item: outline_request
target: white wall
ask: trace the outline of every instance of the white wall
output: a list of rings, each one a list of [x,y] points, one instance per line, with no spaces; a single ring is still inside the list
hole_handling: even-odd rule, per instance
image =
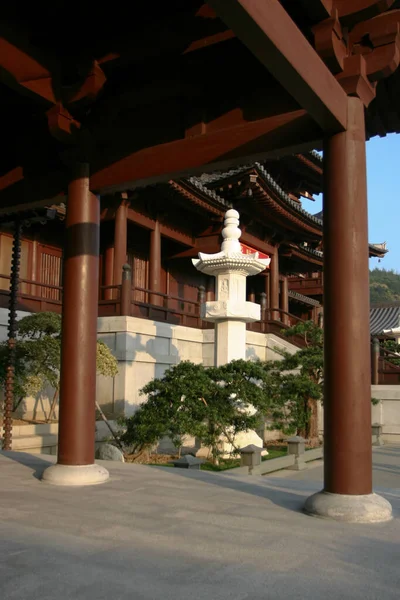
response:
[[[382,425],[382,437],[384,441],[400,444],[400,385],[373,385],[371,388],[371,397],[378,399],[380,404],[372,407],[372,423],[377,423]]]
[[[400,385],[371,385],[371,398],[379,399],[379,404],[375,405],[371,404],[371,416],[373,424],[380,424],[383,426],[382,431],[382,440],[388,443],[395,443],[400,444]],[[322,437],[323,435],[323,406],[319,411],[319,430]]]

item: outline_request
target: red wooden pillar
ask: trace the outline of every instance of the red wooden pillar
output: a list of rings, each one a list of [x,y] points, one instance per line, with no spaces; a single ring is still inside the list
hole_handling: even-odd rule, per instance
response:
[[[270,307],[270,271],[269,271],[265,273],[265,279],[264,286],[265,298],[266,318],[268,319],[269,317],[268,310]]]
[[[280,307],[283,312],[282,316],[282,320],[284,324],[289,324],[289,317],[287,313],[289,313],[289,306],[288,285],[288,281],[287,277],[283,277],[283,278],[280,282]]]
[[[271,256],[270,271],[270,315],[272,320],[280,320],[278,309],[279,309],[279,261],[278,248]]]
[[[114,243],[113,277],[113,281],[114,285],[121,285],[122,281],[122,272],[123,266],[127,261],[127,221],[128,207],[126,199],[123,199],[117,209],[115,216]]]
[[[113,278],[114,270],[114,246],[108,246],[105,251],[104,260],[104,286],[112,286],[114,282],[114,276]],[[104,300],[108,300],[112,299],[113,295],[113,289],[105,289],[104,292]]]
[[[149,289],[153,292],[161,292],[161,241],[160,224],[157,219],[155,222],[155,228],[150,233],[150,248],[149,271]],[[154,305],[162,305],[162,297],[156,294],[150,294],[149,302]]]
[[[38,243],[35,234],[32,244],[32,254],[31,273],[31,277],[30,277],[32,281],[37,281],[38,277]],[[34,296],[36,296],[38,291],[37,286],[32,284],[30,287],[30,293]],[[40,289],[39,287],[39,294],[41,297]]]
[[[372,493],[371,391],[369,313],[369,271],[364,106],[358,98],[350,97],[348,101],[348,125],[346,131],[332,136],[324,141],[324,353],[324,491],[309,498],[304,509],[312,514],[350,521],[377,521],[390,519],[391,509],[389,502]]]
[[[108,474],[106,470],[94,464],[95,442],[96,357],[98,297],[100,211],[99,199],[89,191],[89,165],[84,163],[76,166],[68,188],[68,194],[64,256],[61,366],[60,389],[60,406],[58,452],[58,463],[45,471],[43,477],[47,482],[62,485],[81,485],[99,483],[107,479]]]

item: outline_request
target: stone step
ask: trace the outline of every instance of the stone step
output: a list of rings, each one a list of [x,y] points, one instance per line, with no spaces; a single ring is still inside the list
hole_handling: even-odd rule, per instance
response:
[[[13,425],[13,437],[36,435],[58,434],[58,423],[57,422],[53,423],[41,423],[18,425]],[[0,432],[2,432],[2,427],[0,427]]]
[[[12,440],[12,450],[17,451],[22,451],[37,454],[41,453],[48,454],[56,454],[58,441],[58,434],[45,434],[43,435],[32,435],[13,437]]]
[[[16,451],[22,451],[34,453],[56,454],[58,441],[58,423],[36,423],[38,424],[14,425],[12,432],[12,449]],[[111,435],[104,422],[98,421],[96,424],[96,442],[99,442],[110,437]],[[117,426],[114,421],[110,421],[111,426],[117,430]],[[0,425],[0,438],[3,438],[3,427]]]

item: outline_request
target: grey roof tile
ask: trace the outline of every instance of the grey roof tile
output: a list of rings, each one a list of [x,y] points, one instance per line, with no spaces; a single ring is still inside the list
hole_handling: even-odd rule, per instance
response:
[[[371,335],[377,335],[381,334],[386,330],[394,329],[400,326],[400,305],[396,305],[383,306],[371,307],[370,312],[370,331]]]

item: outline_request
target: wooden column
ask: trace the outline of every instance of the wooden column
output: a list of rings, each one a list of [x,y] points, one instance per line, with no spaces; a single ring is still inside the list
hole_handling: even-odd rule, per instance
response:
[[[269,271],[265,273],[264,293],[265,291],[265,307],[267,311],[267,315],[268,314],[268,310],[270,307],[270,271]]]
[[[114,243],[113,277],[113,285],[121,285],[122,279],[122,270],[123,266],[127,261],[127,221],[128,205],[126,199],[123,199],[117,209],[115,216]]]
[[[104,258],[104,286],[112,286],[114,282],[113,274],[114,274],[114,246],[108,246],[105,251]],[[105,289],[104,292],[104,300],[108,300],[112,299],[113,295],[113,289]]]
[[[288,278],[284,277],[280,282],[280,307],[283,312],[282,319],[283,323],[287,325],[289,324],[289,318],[288,314],[284,314],[289,312],[289,307],[288,284]]]
[[[278,248],[271,256],[270,271],[270,315],[272,320],[280,320],[279,311],[275,309],[279,309],[279,261]]]
[[[213,301],[215,297],[215,278],[210,276],[207,276],[206,283],[206,301]]]
[[[161,240],[160,225],[158,219],[155,222],[155,228],[150,233],[150,249],[149,272],[149,289],[153,292],[161,292]],[[162,298],[156,294],[150,294],[150,303],[158,306],[162,305]]]
[[[369,277],[366,167],[364,109],[362,102],[357,97],[348,99],[348,130],[324,140],[324,299],[325,362],[324,391],[325,491],[337,494],[356,495],[370,494],[372,490],[371,405],[371,388],[369,314]]]
[[[99,483],[109,477],[106,470],[94,464],[95,442],[96,359],[98,298],[100,213],[100,200],[89,191],[89,164],[76,164],[68,189],[64,259],[61,360],[60,379],[60,405],[58,451],[58,463],[45,471],[43,478],[53,484],[66,485],[77,485]]]
[[[380,346],[378,338],[373,338],[371,345],[371,382],[374,386],[379,384],[379,366]]]
[[[31,277],[32,281],[38,281],[38,273],[39,267],[38,262],[38,243],[35,236],[32,242],[32,258]],[[36,287],[38,286],[32,284],[30,287],[30,293],[34,296],[36,296],[38,292],[41,297],[40,288]]]

